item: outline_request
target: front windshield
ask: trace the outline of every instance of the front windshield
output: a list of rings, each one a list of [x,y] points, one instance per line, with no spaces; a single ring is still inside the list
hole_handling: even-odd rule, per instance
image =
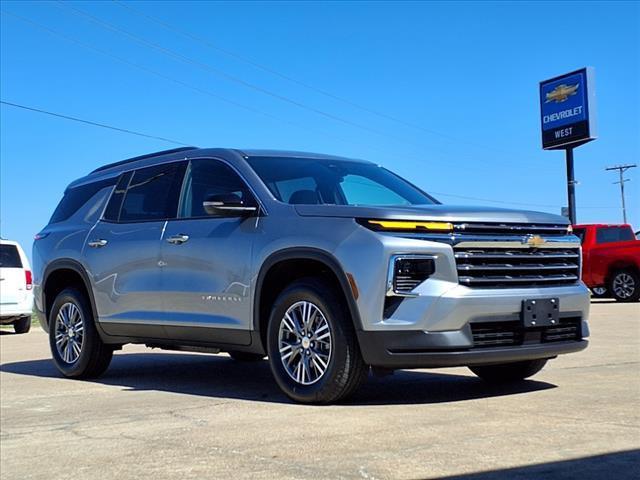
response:
[[[247,161],[277,199],[285,203],[314,205],[320,204],[377,206],[395,206],[429,204],[437,204],[436,200],[389,171],[376,165],[362,162],[308,158],[256,157],[249,157]]]

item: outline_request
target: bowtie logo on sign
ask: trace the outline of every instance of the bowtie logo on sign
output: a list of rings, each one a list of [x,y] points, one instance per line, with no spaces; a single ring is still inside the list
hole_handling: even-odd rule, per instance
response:
[[[553,102],[560,103],[565,101],[571,96],[576,94],[580,84],[569,86],[562,84],[557,86],[554,90],[546,94],[546,99],[545,103]]]

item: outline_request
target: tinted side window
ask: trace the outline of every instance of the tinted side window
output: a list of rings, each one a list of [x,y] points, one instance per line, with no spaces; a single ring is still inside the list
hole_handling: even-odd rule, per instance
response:
[[[629,228],[617,227],[601,227],[597,229],[596,236],[596,240],[598,244],[634,240],[633,233]]]
[[[22,268],[22,264],[20,256],[17,249],[15,245],[4,244],[0,246],[0,268]]]
[[[178,201],[185,167],[185,162],[161,165],[146,168],[135,171],[126,190],[120,211],[119,222],[149,221],[169,219],[176,217]]]
[[[203,208],[203,202],[209,195],[230,194],[235,194],[248,205],[254,205],[255,201],[244,181],[232,168],[222,162],[215,160],[195,160],[191,162],[185,185],[182,202],[180,217],[186,218],[193,217],[205,217],[209,216]]]
[[[67,191],[59,204],[55,210],[51,218],[49,223],[58,223],[66,220],[78,211],[81,207],[85,205],[87,201],[102,189],[115,184],[116,179],[114,178],[76,187]]]

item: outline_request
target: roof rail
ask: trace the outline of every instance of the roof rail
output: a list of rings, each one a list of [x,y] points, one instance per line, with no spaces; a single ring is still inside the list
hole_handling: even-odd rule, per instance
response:
[[[94,173],[102,171],[118,166],[141,160],[158,156],[164,155],[197,149],[199,147],[190,146],[185,147],[181,147],[152,153],[139,156],[116,162],[102,166],[92,171],[91,173]]]

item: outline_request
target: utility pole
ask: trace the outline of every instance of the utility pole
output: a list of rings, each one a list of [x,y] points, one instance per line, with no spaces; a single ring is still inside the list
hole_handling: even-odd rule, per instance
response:
[[[577,223],[575,195],[575,186],[577,182],[575,181],[574,168],[573,147],[569,147],[565,149],[566,155],[567,181],[568,210],[569,212],[569,219],[572,225]]]
[[[636,164],[628,164],[624,165],[609,167],[608,166],[605,170],[609,171],[618,170],[619,174],[619,181],[612,183],[621,185],[620,186],[622,204],[623,218],[623,223],[627,223],[626,209],[624,191],[624,183],[631,180],[629,179],[624,179],[624,172],[632,168],[638,167]]]

